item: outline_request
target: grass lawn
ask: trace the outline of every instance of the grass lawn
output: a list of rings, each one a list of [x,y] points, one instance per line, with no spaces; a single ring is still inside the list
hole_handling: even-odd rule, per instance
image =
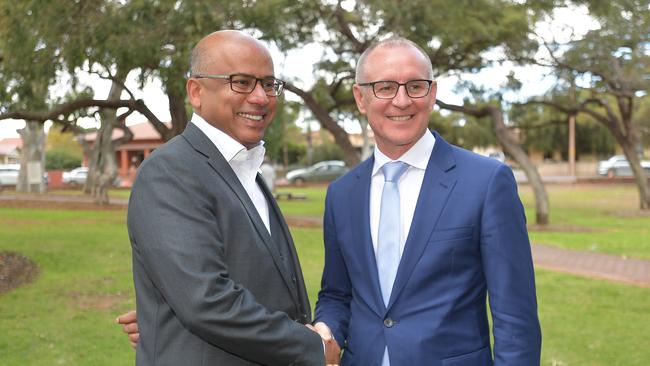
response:
[[[638,194],[635,186],[628,184],[609,185],[547,185],[551,210],[551,230],[547,231],[534,228],[530,231],[531,242],[553,245],[564,248],[592,251],[641,258],[650,259],[650,243],[646,238],[650,237],[650,211],[644,212],[638,209]],[[312,216],[321,218],[324,207],[325,187],[298,188],[294,187],[282,187],[277,190],[305,195],[306,200],[278,201],[283,212],[286,216]],[[528,185],[520,186],[520,195],[524,204],[529,224],[534,224],[534,201],[532,191]]]
[[[531,242],[553,245],[564,248],[591,251],[650,259],[650,211],[642,211],[638,209],[638,193],[634,185],[630,184],[606,185],[546,185],[549,196],[551,226],[559,231],[544,231],[530,230]],[[532,191],[529,186],[520,187],[520,193],[525,206],[529,224],[534,222],[534,203]]]
[[[17,251],[32,259],[40,268],[40,274],[35,282],[0,296],[0,365],[133,365],[133,353],[113,321],[116,315],[135,306],[131,274],[130,245],[125,231],[125,211],[82,211],[0,208],[0,251]]]
[[[77,211],[46,209],[21,209],[0,207],[0,251],[17,251],[29,257],[40,266],[40,274],[35,282],[0,296],[0,365],[134,365],[134,354],[119,327],[113,323],[115,316],[135,306],[131,273],[130,247],[126,233],[125,211]],[[543,333],[543,365],[645,365],[650,358],[650,349],[647,345],[647,326],[650,322],[650,289],[582,278],[540,270],[537,274],[538,297]],[[596,248],[583,248],[605,251],[603,235],[612,232],[614,237],[625,238],[627,253],[637,253],[641,256],[648,251],[643,232],[647,232],[650,218],[636,215],[636,192],[632,186],[577,190],[570,187],[549,186],[552,210],[551,218],[554,223],[590,228],[593,232],[530,233],[535,241],[575,248],[577,235],[600,241]],[[293,228],[292,232],[298,248],[312,306],[316,300],[323,260],[321,230],[317,228]],[[293,193],[305,193],[306,201],[281,201],[281,207],[287,215],[322,216],[323,188],[288,188]],[[527,205],[532,203],[529,190],[524,186],[522,196]],[[617,195],[603,200],[603,195]],[[618,251],[612,244],[611,253]]]

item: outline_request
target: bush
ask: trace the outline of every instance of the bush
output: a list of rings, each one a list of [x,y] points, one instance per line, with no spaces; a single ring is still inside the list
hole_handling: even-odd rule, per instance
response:
[[[45,163],[46,170],[69,170],[81,166],[81,158],[67,151],[59,150],[54,150],[46,152]]]

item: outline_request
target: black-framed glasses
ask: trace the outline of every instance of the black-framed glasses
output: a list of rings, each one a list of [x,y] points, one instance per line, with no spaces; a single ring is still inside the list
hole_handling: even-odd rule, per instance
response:
[[[228,80],[232,91],[244,94],[249,94],[253,92],[258,82],[259,82],[267,96],[271,96],[275,97],[280,95],[282,93],[284,86],[284,81],[272,77],[258,78],[254,76],[246,74],[219,75],[203,74],[193,74],[192,77],[197,78],[220,79]]]
[[[400,86],[404,86],[407,94],[411,98],[421,98],[426,96],[429,94],[433,80],[421,79],[416,80],[410,80],[405,83],[400,83],[396,81],[385,80],[366,83],[358,83],[359,86],[371,86],[374,94],[377,98],[384,99],[391,99],[396,96]]]

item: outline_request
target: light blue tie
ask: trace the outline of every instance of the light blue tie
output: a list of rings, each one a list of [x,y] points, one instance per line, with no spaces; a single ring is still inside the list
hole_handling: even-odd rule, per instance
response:
[[[377,263],[379,280],[384,304],[388,305],[393,285],[399,265],[400,257],[400,229],[401,225],[400,214],[400,201],[398,185],[398,181],[400,177],[407,169],[409,165],[403,162],[396,161],[385,164],[382,168],[385,181],[381,199],[379,226],[377,241],[377,252],[376,259]],[[382,361],[382,366],[389,366],[388,350],[386,346]]]
[[[408,168],[408,164],[398,161],[385,164],[382,169],[385,181],[381,199],[379,226],[377,240],[377,265],[379,278],[384,304],[388,305],[392,288],[396,275],[399,264],[400,256],[400,200],[398,186],[398,181],[400,177]]]

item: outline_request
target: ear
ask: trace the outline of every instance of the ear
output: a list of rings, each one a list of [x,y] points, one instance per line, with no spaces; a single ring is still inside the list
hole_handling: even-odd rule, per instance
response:
[[[197,80],[193,78],[189,78],[186,84],[186,90],[188,97],[188,99],[194,110],[200,110],[201,106],[201,98],[200,98],[202,91],[202,86]]]
[[[434,80],[432,83],[430,93],[429,93],[431,100],[431,108],[433,108],[434,107],[436,102],[437,88],[437,82]]]
[[[363,94],[361,88],[361,87],[354,83],[353,88],[353,93],[357,107],[360,113],[365,115],[366,113],[366,109],[364,104],[363,103]]]

